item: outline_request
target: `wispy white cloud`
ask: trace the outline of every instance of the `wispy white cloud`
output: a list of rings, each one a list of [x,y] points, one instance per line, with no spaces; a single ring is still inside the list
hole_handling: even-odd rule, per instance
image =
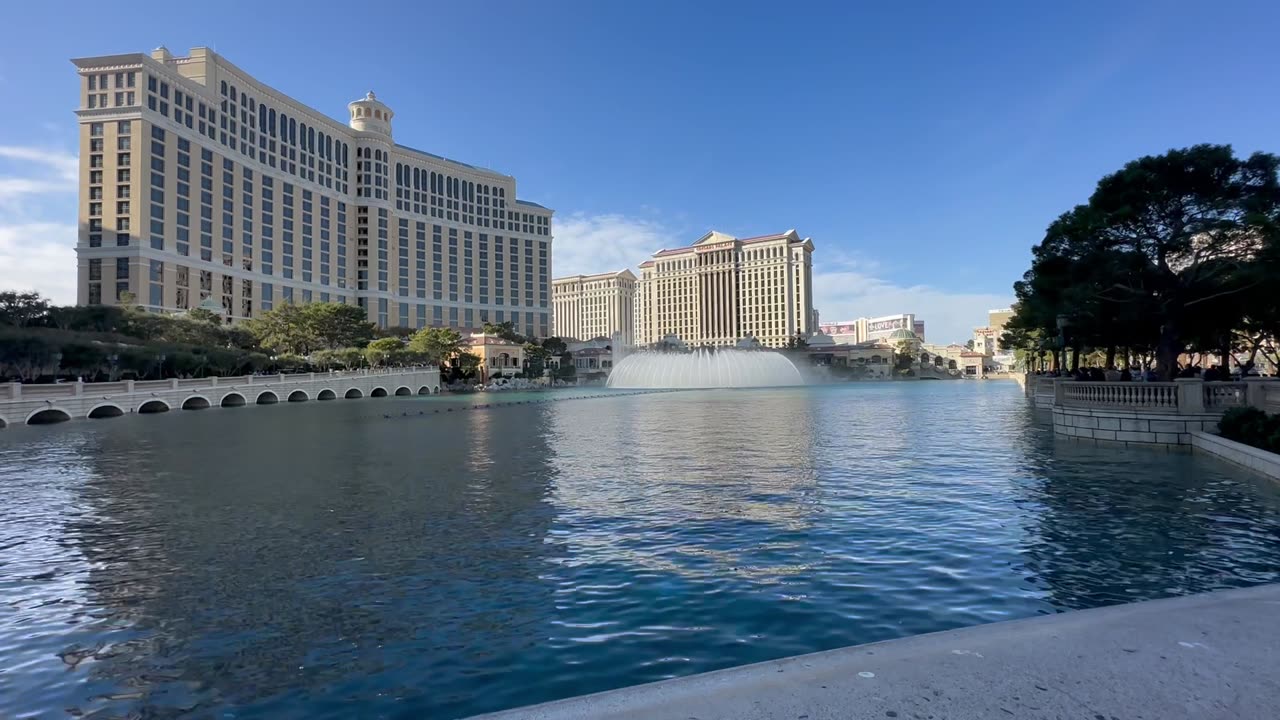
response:
[[[635,267],[663,247],[674,247],[681,244],[664,224],[658,221],[616,214],[590,215],[576,213],[563,217],[557,217],[554,227],[555,235],[553,246],[553,274],[557,277],[579,274],[590,274]]]
[[[863,264],[848,261],[825,264],[815,256],[815,266],[813,275],[815,306],[820,312],[823,323],[909,312],[925,323],[926,340],[932,343],[962,342],[971,337],[973,328],[986,324],[988,310],[1008,306],[1012,300],[1010,296],[995,293],[952,291],[927,284],[902,285],[883,278],[876,263]]]
[[[0,146],[0,289],[37,290],[57,304],[73,304],[76,299],[76,263],[74,249],[77,237],[75,199],[78,181],[78,158],[73,154],[50,148],[18,146]]]
[[[19,224],[5,224],[0,218],[0,289],[36,290],[56,304],[74,304],[76,300],[77,271],[74,248],[78,231],[74,224],[39,222]]]
[[[47,171],[52,171],[54,176],[75,190],[78,177],[78,158],[75,154],[55,149],[19,146],[0,146],[0,159],[23,162],[43,167]]]
[[[901,285],[885,278],[889,274],[877,259],[855,250],[826,246],[816,237],[814,278],[815,304],[824,320],[831,321],[900,313],[913,313],[926,323],[926,337],[931,342],[963,341],[971,336],[973,328],[985,324],[988,310],[1009,305],[1011,297],[995,293],[951,291],[929,284]],[[686,245],[693,239],[690,234],[677,232],[660,220],[639,218],[618,214],[591,215],[577,213],[556,219],[553,266],[555,276],[596,273],[628,267],[633,269],[659,249]]]

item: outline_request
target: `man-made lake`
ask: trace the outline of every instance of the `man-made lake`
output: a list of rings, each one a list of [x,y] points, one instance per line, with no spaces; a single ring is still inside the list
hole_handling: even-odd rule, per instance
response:
[[[1052,438],[1012,383],[938,382],[741,391],[692,391],[433,413],[435,409],[518,399],[515,395],[384,399],[172,413],[0,431],[0,717],[62,717],[98,711],[104,716],[248,718],[449,718],[805,652],[1019,617],[1280,580],[1280,486],[1205,457],[1086,446]]]

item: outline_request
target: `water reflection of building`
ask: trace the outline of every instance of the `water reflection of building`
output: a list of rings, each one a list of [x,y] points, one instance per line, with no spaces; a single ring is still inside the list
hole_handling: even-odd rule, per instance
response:
[[[769,412],[758,412],[759,394],[724,395],[711,402],[695,393],[607,399],[600,405],[564,403],[548,419],[557,477],[552,501],[559,508],[561,525],[573,530],[562,538],[579,562],[617,563],[678,574],[790,574],[794,567],[790,564],[767,568],[749,561],[752,549],[731,528],[758,525],[776,527],[775,534],[803,531],[819,518],[820,510],[805,500],[817,491],[813,430],[820,424],[813,394],[779,389],[767,397]],[[733,428],[732,432],[689,432],[689,428]],[[669,527],[672,542],[653,542],[654,534],[660,535]],[[733,458],[731,472],[716,458]]]

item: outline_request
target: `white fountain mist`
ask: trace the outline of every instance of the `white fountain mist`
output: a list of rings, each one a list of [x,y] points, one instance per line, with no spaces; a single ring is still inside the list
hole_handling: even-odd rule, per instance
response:
[[[699,349],[693,352],[644,352],[628,356],[615,366],[608,379],[608,388],[733,388],[795,386],[804,384],[800,371],[783,355],[773,351],[725,349],[712,351]]]

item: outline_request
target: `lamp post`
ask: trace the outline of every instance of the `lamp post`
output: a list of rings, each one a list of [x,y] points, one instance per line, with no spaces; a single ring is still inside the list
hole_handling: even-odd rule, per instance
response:
[[[1067,350],[1066,337],[1065,331],[1069,324],[1070,320],[1069,315],[1061,314],[1056,317],[1056,325],[1059,332],[1058,342],[1061,349],[1061,359],[1059,365],[1060,371],[1066,371]]]

